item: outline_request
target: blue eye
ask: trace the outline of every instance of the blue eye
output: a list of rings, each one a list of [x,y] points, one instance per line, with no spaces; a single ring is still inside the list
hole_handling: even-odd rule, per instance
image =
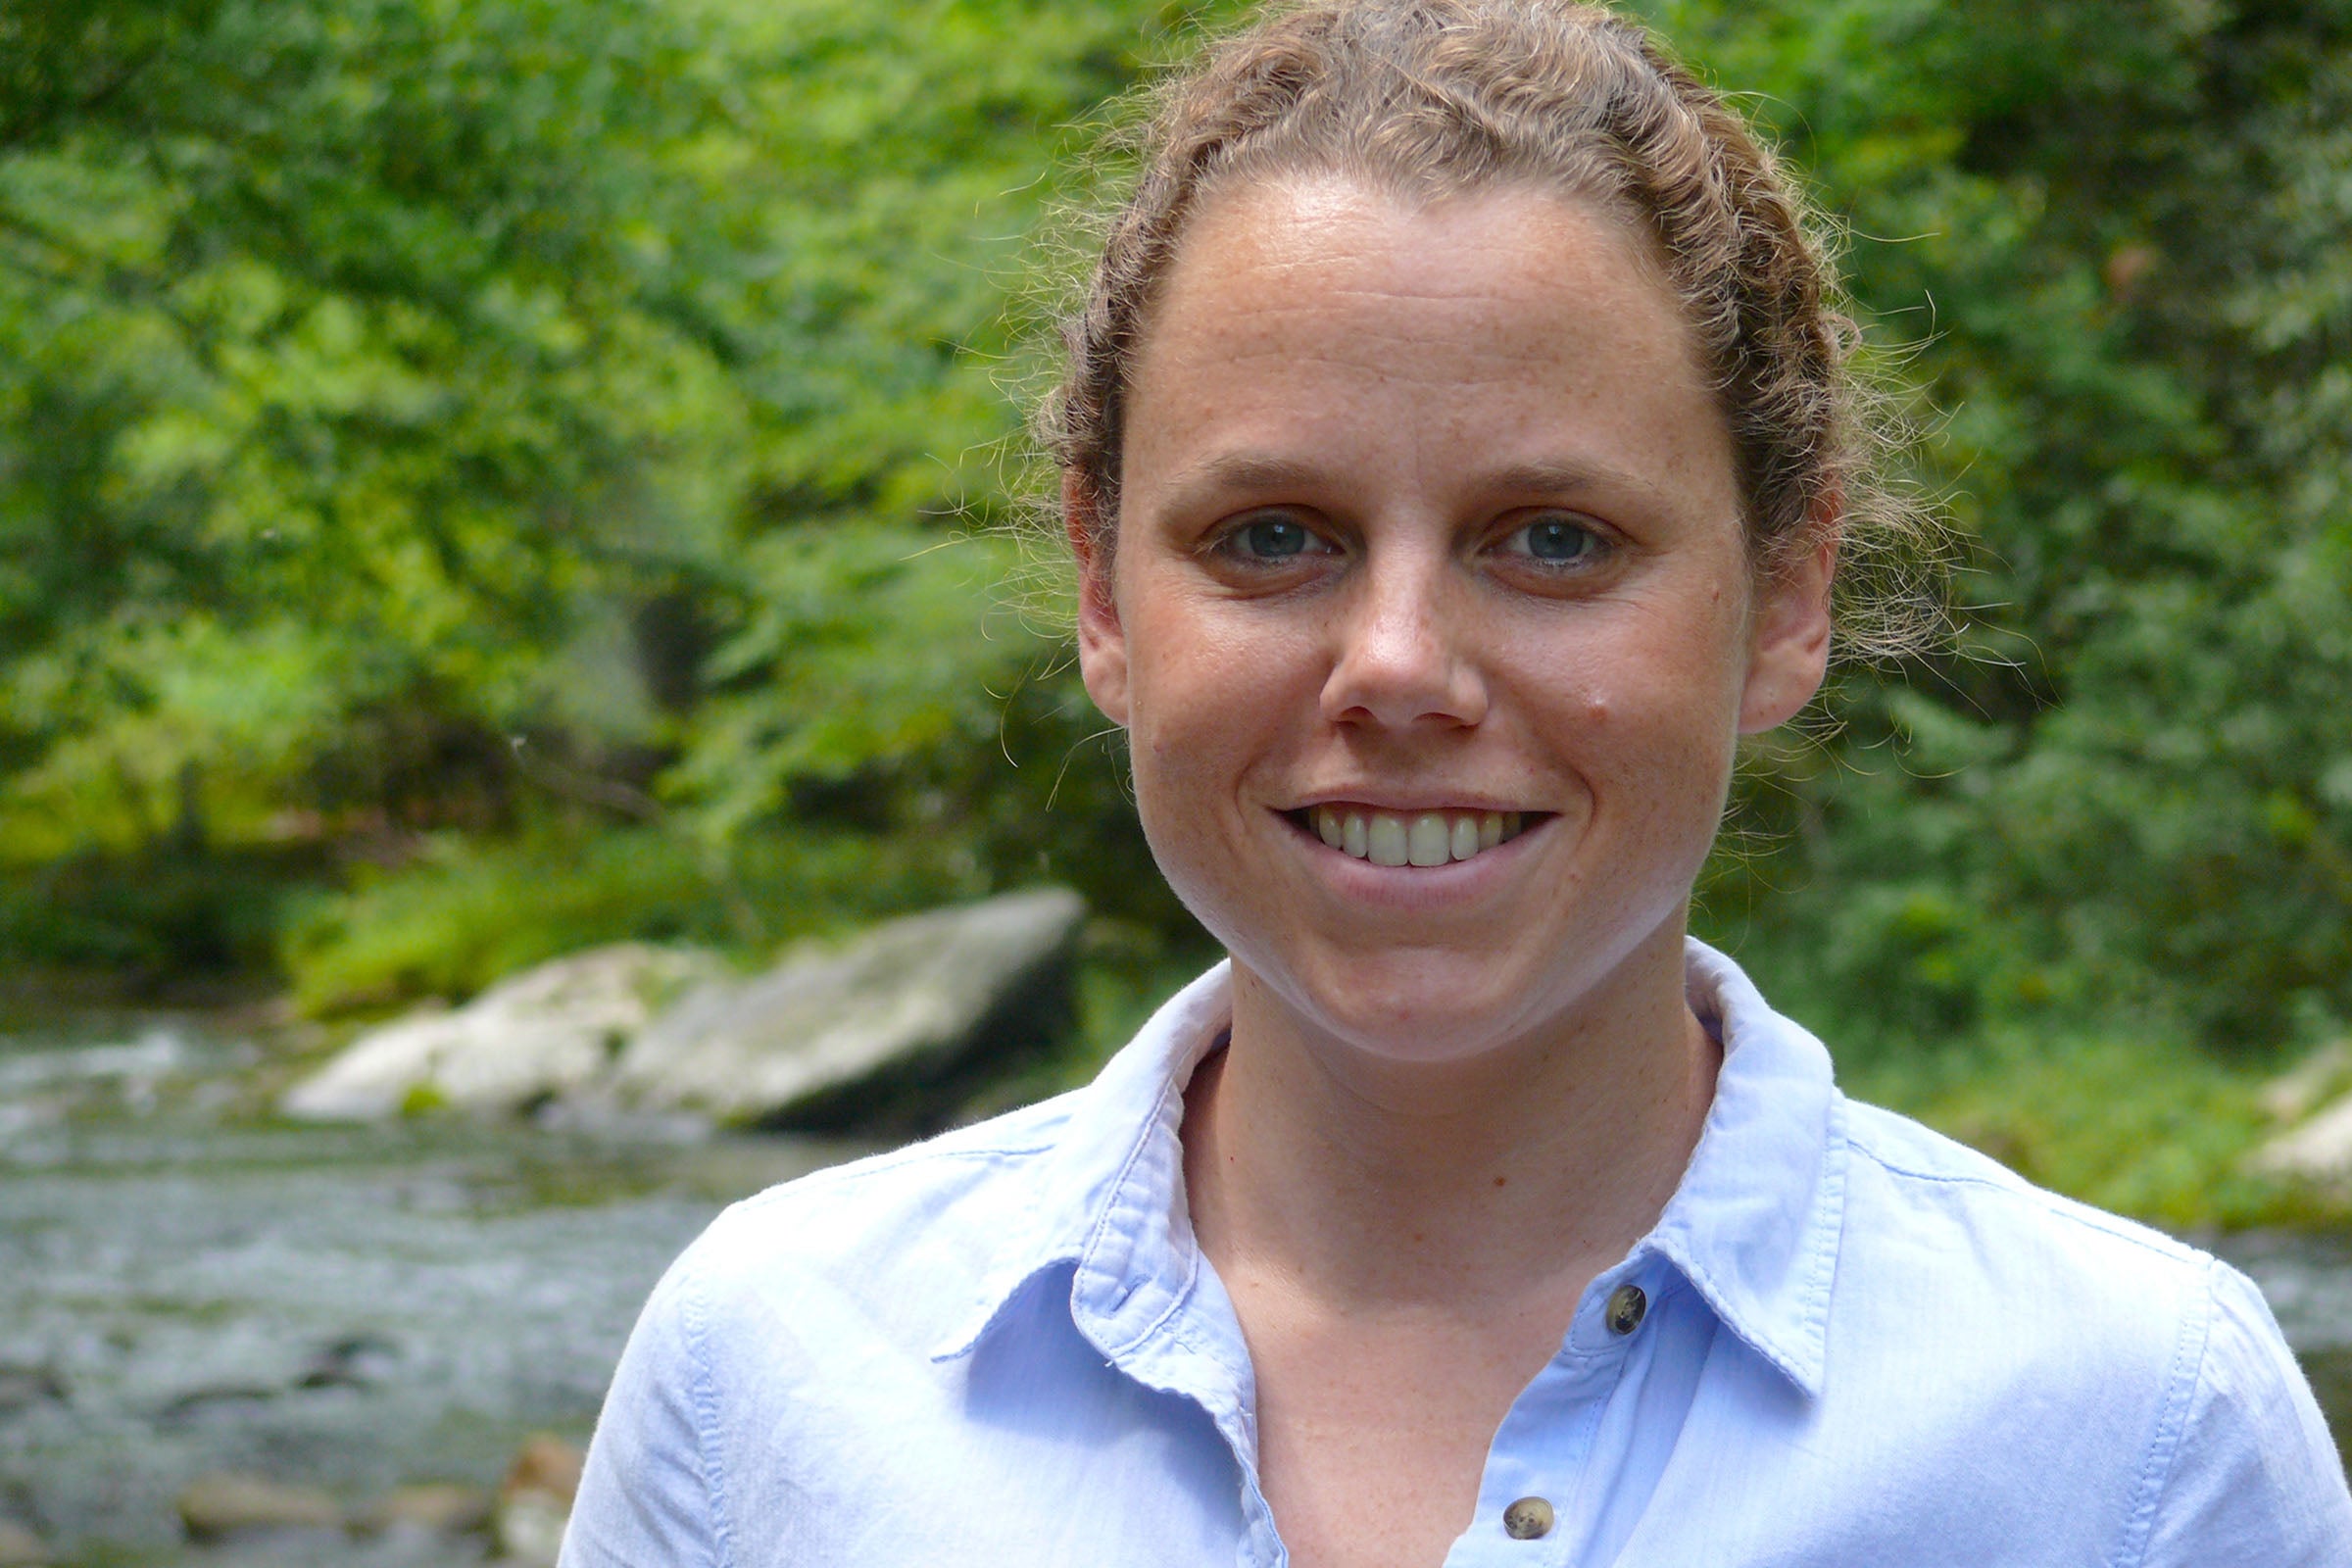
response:
[[[1514,538],[1528,557],[1550,565],[1577,564],[1600,553],[1602,542],[1592,529],[1570,517],[1557,514],[1539,518],[1516,531]]]
[[[1231,536],[1236,549],[1245,556],[1261,561],[1280,561],[1295,558],[1306,552],[1314,542],[1314,537],[1303,525],[1293,519],[1277,515],[1263,517],[1247,523]]]

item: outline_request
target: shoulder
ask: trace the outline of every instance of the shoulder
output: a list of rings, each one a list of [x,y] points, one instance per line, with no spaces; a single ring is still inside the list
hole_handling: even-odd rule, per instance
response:
[[[1986,1155],[1899,1113],[1840,1097],[1847,1146],[1853,1157],[1848,1177],[1869,1220],[1956,1228],[2002,1238],[2036,1257],[2048,1251],[2104,1271],[2113,1268],[2189,1279],[2216,1265],[2211,1255],[2157,1230],[2037,1187]]]
[[[933,1346],[975,1298],[990,1262],[1035,1205],[1041,1157],[1056,1148],[1069,1110],[1066,1097],[921,1144],[821,1170],[733,1204],[673,1262],[646,1304],[621,1357],[599,1421],[565,1545],[565,1568],[733,1561],[729,1541],[738,1520],[770,1524],[792,1511],[819,1457],[872,1425],[853,1418],[871,1406],[909,1415],[940,1395],[927,1371]]]
[[[977,1281],[1013,1234],[1023,1230],[1046,1198],[1047,1167],[1061,1140],[1078,1091],[908,1147],[831,1166],[745,1199],[722,1212],[674,1263],[664,1289],[681,1289],[710,1307],[808,1290],[825,1281],[880,1300],[919,1284],[919,1299],[935,1304],[961,1280]]]
[[[2222,1561],[2307,1565],[2352,1562],[2352,1495],[2347,1493],[2342,1464],[2319,1408],[2256,1287],[2236,1271],[2216,1266],[2212,1319],[2176,1446],[2166,1458],[2148,1523],[2144,1563],[2188,1565]]]
[[[2046,1477],[2096,1465],[2119,1484],[2120,1562],[2333,1561],[2352,1544],[2352,1511],[2333,1446],[2289,1349],[2251,1280],[2204,1251],[2147,1227],[2040,1189],[1980,1153],[1893,1112],[1844,1101],[1846,1208],[1832,1336],[1849,1376],[1904,1382],[1906,1405],[1936,1411],[1938,1424],[2032,1460],[2026,1468]],[[1920,1378],[1923,1348],[1933,1355],[1934,1378]]]
[[[1984,1155],[1894,1112],[1842,1101],[1847,1157],[1838,1296],[1862,1311],[1883,1310],[1920,1324],[1943,1324],[1954,1343],[2037,1380],[2065,1376],[2046,1390],[2088,1378],[2159,1381],[2193,1365],[2211,1322],[2219,1263],[2209,1254],[2157,1231],[2036,1187]]]

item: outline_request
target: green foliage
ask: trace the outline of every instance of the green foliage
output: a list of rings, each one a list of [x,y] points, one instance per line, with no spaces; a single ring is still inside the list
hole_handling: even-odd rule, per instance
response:
[[[791,938],[824,934],[905,908],[973,897],[988,891],[967,868],[962,875],[918,844],[841,832],[745,838],[717,857],[676,834],[654,829],[596,831],[574,827],[493,841],[447,833],[421,840],[414,858],[394,867],[359,869],[344,888],[313,899],[286,922],[281,948],[296,1004],[314,1016],[381,1008],[420,996],[465,998],[516,969],[601,943],[629,940],[701,944],[759,962]]]
[[[1918,343],[1914,368],[1945,418],[1935,469],[1979,549],[1963,590],[1973,620],[1962,656],[1843,688],[1844,729],[1826,755],[1783,760],[1748,787],[1747,820],[1791,839],[1788,854],[1723,866],[1707,901],[1719,925],[1794,980],[1828,1030],[1865,1054],[2015,1025],[2122,1024],[2260,1055],[2333,1032],[2352,1011],[2352,422],[2344,368],[2352,349],[2351,7],[2332,0],[2235,11],[2158,0],[1960,6],[1852,1],[1752,12],[1668,6],[1727,79],[1754,88],[1848,231],[1856,289],[1881,332]]]
[[[567,654],[609,601],[680,570],[715,532],[743,420],[710,347],[669,318],[688,281],[670,254],[714,183],[690,179],[694,146],[720,116],[695,73],[695,39],[662,12],[632,4],[417,5],[372,0],[224,4],[153,12],[131,65],[55,66],[48,76],[107,81],[77,101],[18,108],[6,118],[38,130],[0,150],[0,758],[6,759],[10,848],[23,856],[156,837],[185,771],[199,768],[209,825],[247,838],[288,807],[432,812],[472,782],[438,769],[450,741],[554,717]],[[583,744],[638,739],[644,722],[622,704],[600,706]]]
[[[923,833],[952,880],[1076,874],[1116,906],[1166,919],[1109,769],[1091,767],[1042,815],[1065,760],[1094,728],[1053,644],[990,602],[1009,557],[992,528],[1010,505],[989,454],[1016,420],[995,384],[1016,330],[1004,307],[1063,127],[1134,75],[1151,32],[1129,7],[875,7],[635,0],[224,0],[176,7],[12,10],[9,26],[37,44],[1,103],[0,410],[0,862],[34,865],[95,847],[138,857],[167,844],[353,844],[378,858],[417,833],[574,833],[578,812],[671,835],[667,861],[715,864],[785,822]]]
[[[90,853],[21,868],[0,881],[0,950],[15,967],[49,977],[108,973],[135,990],[172,991],[182,982],[232,981],[270,972],[282,924],[299,889],[321,874],[318,855],[307,847],[251,846],[221,851],[192,853],[166,848],[127,856]]]
[[[1014,445],[1043,215],[1091,173],[1056,174],[1101,104],[1179,46],[1186,14],[1157,0],[19,0],[0,14],[0,955],[153,969],[278,952],[314,1008],[477,989],[505,969],[590,941],[671,935],[754,952],[805,926],[1046,878],[1073,881],[1144,938],[1097,967],[1090,1018],[1125,1020],[1198,940],[1148,865],[1117,761],[1055,642],[1004,606],[1022,480]],[[1906,361],[1940,438],[1920,462],[1972,542],[1967,636],[1952,656],[1841,678],[1826,739],[1758,746],[1699,918],[1838,1046],[1851,1075],[2005,1150],[2035,1174],[2149,1213],[2238,1215],[2254,1199],[2183,1197],[2249,1131],[2239,1074],[2352,1018],[2352,0],[1639,1],[1706,72],[1744,93],[1845,229],[1855,294],[1883,357]]]
[[[2260,1077],[2176,1044],[2137,1038],[2000,1033],[1967,1048],[1893,1060],[1848,1075],[1848,1092],[1910,1113],[1998,1158],[2031,1180],[2107,1209],[2142,1217],[2177,1231],[2299,1220],[2317,1212],[2313,1199],[2247,1172],[2247,1156],[2278,1129],[2255,1102]]]

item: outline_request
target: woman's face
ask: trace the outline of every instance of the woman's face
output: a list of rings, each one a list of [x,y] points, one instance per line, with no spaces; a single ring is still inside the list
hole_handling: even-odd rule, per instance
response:
[[[1309,1029],[1392,1056],[1440,1060],[1571,1027],[1640,966],[1671,965],[1678,990],[1687,901],[1719,820],[1738,736],[1788,718],[1818,687],[1827,643],[1827,545],[1783,582],[1758,586],[1743,549],[1730,440],[1678,305],[1638,237],[1585,207],[1528,191],[1491,191],[1414,209],[1354,181],[1331,178],[1243,186],[1196,215],[1153,312],[1128,393],[1116,553],[1083,562],[1082,672],[1098,705],[1129,731],[1138,807],[1151,845],[1177,893],[1250,975]]]

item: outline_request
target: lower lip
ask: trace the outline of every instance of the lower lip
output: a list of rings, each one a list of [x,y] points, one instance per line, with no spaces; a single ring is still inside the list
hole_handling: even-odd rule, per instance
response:
[[[1283,827],[1300,841],[1320,874],[1335,880],[1342,893],[1366,902],[1397,906],[1424,906],[1437,903],[1467,902],[1483,893],[1487,882],[1507,871],[1525,846],[1551,827],[1557,815],[1545,814],[1526,823],[1519,834],[1465,860],[1452,860],[1442,866],[1387,866],[1353,857],[1324,843],[1319,836],[1277,811]]]

